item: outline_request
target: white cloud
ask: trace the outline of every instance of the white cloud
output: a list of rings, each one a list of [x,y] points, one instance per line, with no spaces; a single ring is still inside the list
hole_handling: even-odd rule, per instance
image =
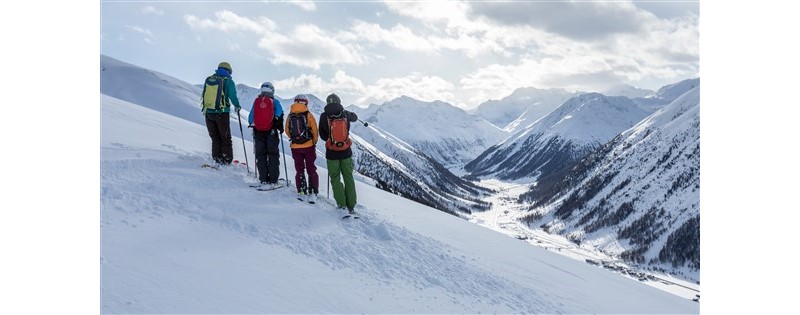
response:
[[[521,25],[534,27],[563,36],[581,40],[592,40],[619,33],[632,33],[639,32],[644,24],[656,17],[648,12],[637,9],[632,3],[616,1],[611,2],[536,1],[538,2],[478,2],[470,3],[470,15],[475,18],[481,17],[501,25]]]
[[[313,1],[293,0],[287,0],[283,1],[289,3],[297,6],[306,11],[314,11],[317,9],[315,4]]]
[[[125,27],[131,30],[144,36],[143,40],[148,44],[153,45],[154,45],[154,41],[155,37],[152,32],[148,29],[139,26],[135,26],[127,25]],[[120,40],[122,40],[122,35],[120,35]]]
[[[367,57],[363,54],[360,46],[335,40],[332,35],[311,24],[303,24],[295,27],[288,36],[277,33],[262,37],[258,43],[259,47],[271,53],[274,57],[272,62],[276,64],[286,63],[308,68],[317,69],[326,64],[363,64],[367,62]]]
[[[483,54],[493,53],[505,57],[511,57],[510,48],[526,47],[535,41],[534,33],[527,27],[513,27],[498,25],[493,25],[470,16],[470,3],[462,2],[390,2],[384,2],[391,12],[419,21],[430,32],[436,34],[422,38],[435,50],[448,49],[460,52],[468,57],[473,58]]]
[[[466,93],[461,97],[466,97],[465,103],[472,104],[478,104],[489,99],[499,99],[510,94],[518,87],[563,88],[570,90],[598,90],[603,88],[605,84],[619,81],[621,75],[614,73],[614,68],[604,59],[597,56],[588,55],[583,57],[565,58],[526,58],[515,64],[494,64],[480,68],[460,80],[460,88]]]
[[[144,6],[146,7],[142,8],[142,12],[145,13],[160,15],[164,15],[164,11],[156,8],[153,6]]]
[[[273,64],[285,64],[317,70],[325,66],[335,66],[341,70],[324,79],[315,74],[302,74],[283,81],[286,86],[299,89],[293,92],[326,95],[334,90],[340,91],[356,104],[381,103],[404,94],[422,100],[441,100],[460,105],[474,106],[488,99],[502,98],[518,87],[561,88],[576,90],[596,90],[619,83],[654,82],[671,82],[697,75],[699,64],[699,45],[698,16],[692,15],[667,20],[661,19],[628,3],[578,3],[574,13],[590,21],[603,21],[582,24],[575,19],[559,24],[559,18],[569,16],[555,9],[566,4],[512,3],[498,12],[492,3],[451,2],[387,2],[381,23],[357,19],[319,27],[313,19],[297,24],[292,22],[279,31],[277,23],[266,17],[249,18],[227,11],[218,11],[212,19],[188,15],[183,18],[192,29],[252,33],[251,42],[238,40],[239,50],[254,56],[253,42],[260,52],[256,59],[268,58]],[[370,78],[395,76],[366,82],[346,74],[350,65],[368,64],[375,64],[367,74]],[[381,74],[382,64],[387,63],[408,64],[407,75]],[[443,63],[431,74],[418,61],[433,53]],[[540,10],[529,14],[549,15],[545,21],[531,20],[522,9],[535,7]],[[463,62],[464,58],[449,58],[455,52],[469,58],[473,62]],[[623,24],[614,18],[603,20],[604,16],[631,18]],[[458,77],[459,81],[446,82],[442,77]],[[388,67],[386,71],[396,71],[395,67]]]
[[[264,34],[272,31],[277,28],[277,24],[269,18],[261,17],[255,20],[245,17],[240,16],[230,11],[224,10],[215,12],[216,20],[206,19],[202,19],[192,15],[185,15],[184,20],[192,29],[199,30],[203,30],[216,29],[225,32],[239,31],[256,33],[257,34]]]
[[[379,103],[391,100],[400,96],[405,95],[423,101],[431,101],[440,100],[451,101],[456,99],[454,94],[455,86],[448,81],[440,77],[425,75],[418,73],[413,73],[405,77],[387,78],[378,79],[375,84],[366,87],[365,95],[357,99],[356,103],[360,104]]]
[[[292,77],[284,80],[279,80],[274,82],[276,89],[282,89],[288,92],[292,95],[310,93],[322,98],[331,93],[335,93],[344,95],[348,95],[351,101],[354,99],[352,96],[363,94],[366,90],[362,82],[357,78],[348,75],[342,70],[336,72],[334,76],[330,81],[326,81],[316,75],[302,74],[296,77]]]
[[[481,61],[469,66],[474,69],[460,80],[455,102],[477,104],[491,98],[496,99],[506,96],[518,87],[561,88],[576,90],[597,90],[613,84],[650,80],[673,81],[697,75],[699,60],[699,39],[697,15],[691,15],[678,19],[663,20],[627,2],[521,2],[496,3],[474,2],[385,2],[390,11],[419,22],[435,35],[423,38],[437,49],[452,49],[472,58],[488,54],[506,58],[507,63],[495,58],[490,65]],[[420,32],[412,23],[404,23],[413,32]],[[384,33],[381,38],[391,38],[390,34]]]
[[[345,37],[354,40],[364,40],[373,43],[383,43],[395,48],[406,51],[421,52],[432,52],[437,49],[436,45],[428,39],[414,34],[412,30],[405,26],[399,24],[390,29],[383,29],[380,25],[361,21],[356,21],[351,28],[352,32]]]
[[[425,101],[443,100],[448,101],[456,100],[454,93],[455,89],[453,84],[437,76],[432,76],[415,73],[403,77],[387,78],[382,78],[367,86],[359,79],[349,75],[342,71],[337,71],[333,77],[328,80],[323,79],[316,75],[310,74],[303,74],[283,80],[274,81],[276,89],[284,89],[290,95],[305,93],[314,94],[321,98],[331,93],[337,93],[343,100],[343,104],[353,104],[364,106],[374,103],[379,104],[404,95]]]
[[[361,47],[356,44],[335,40],[333,34],[327,32],[312,24],[301,24],[294,27],[288,35],[277,32],[277,23],[265,17],[259,17],[255,19],[240,16],[227,10],[215,13],[216,20],[203,19],[190,15],[184,16],[184,20],[192,29],[203,30],[215,29],[227,32],[236,31],[249,32],[261,36],[258,39],[254,38],[258,47],[269,52],[273,57],[270,61],[275,64],[289,64],[312,69],[320,69],[323,64],[364,64],[368,60]]]
[[[416,2],[406,1],[396,1],[388,0],[383,3],[392,11],[403,16],[409,17],[423,21],[427,23],[445,23],[448,28],[456,28],[471,25],[472,23],[467,17],[467,13],[469,9],[469,4],[464,2],[452,1],[420,1]]]

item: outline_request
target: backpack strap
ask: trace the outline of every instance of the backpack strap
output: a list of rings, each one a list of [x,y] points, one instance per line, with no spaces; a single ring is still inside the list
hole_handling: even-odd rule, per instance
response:
[[[223,110],[228,107],[227,97],[225,91],[225,89],[226,77],[222,76],[217,76],[221,78],[222,82],[220,85],[221,90],[220,97],[221,97],[220,104],[221,110]]]

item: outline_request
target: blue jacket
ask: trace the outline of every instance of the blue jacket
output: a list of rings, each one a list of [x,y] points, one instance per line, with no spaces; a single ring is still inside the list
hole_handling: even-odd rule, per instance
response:
[[[231,76],[225,68],[219,68],[215,71],[215,75],[220,76],[225,78],[223,89],[231,104],[236,108],[240,108],[239,100],[238,99],[236,89],[236,85]],[[227,106],[221,109],[209,109],[204,112],[208,113],[229,113],[231,107]]]
[[[279,118],[283,116],[283,111],[281,103],[279,99],[273,97],[274,113],[275,118]],[[253,125],[254,123],[254,115],[255,101],[252,108],[251,106],[251,109],[249,113],[248,120],[249,125]]]

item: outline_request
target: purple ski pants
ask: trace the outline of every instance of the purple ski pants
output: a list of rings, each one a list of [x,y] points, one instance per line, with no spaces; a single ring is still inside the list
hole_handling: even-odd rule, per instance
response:
[[[319,194],[319,182],[315,164],[316,156],[315,147],[302,148],[291,149],[296,173],[295,178],[296,187],[298,192],[302,189],[301,184],[304,180],[305,177],[307,185],[307,193],[312,194],[310,193]]]

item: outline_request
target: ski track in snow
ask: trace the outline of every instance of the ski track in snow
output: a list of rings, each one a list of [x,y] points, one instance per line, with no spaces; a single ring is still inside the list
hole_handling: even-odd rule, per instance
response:
[[[125,213],[144,220],[161,218],[165,213],[182,215],[195,220],[220,225],[268,244],[283,247],[296,253],[312,257],[334,270],[349,269],[369,274],[386,283],[406,283],[421,290],[439,287],[458,296],[465,296],[518,310],[537,312],[564,309],[563,298],[549,297],[508,280],[475,269],[465,257],[443,244],[382,220],[379,213],[360,206],[356,209],[363,215],[359,220],[342,220],[340,214],[323,195],[317,205],[302,204],[294,198],[293,189],[282,189],[272,192],[259,192],[247,186],[248,176],[242,168],[224,166],[221,170],[203,169],[199,165],[209,162],[197,156],[179,156],[173,161],[143,159],[123,160],[107,160],[102,162],[101,201],[106,212],[123,211],[134,208],[136,213]],[[209,199],[205,204],[197,205],[194,199],[210,193],[220,194],[220,198]],[[266,210],[254,200],[270,202],[270,209],[283,208],[285,212]],[[111,224],[113,213],[104,213],[103,218],[105,224]],[[513,295],[501,295],[496,292],[517,292]],[[164,190],[165,185],[175,188],[175,191]],[[264,200],[251,197],[265,194]],[[103,148],[104,153],[115,149]],[[151,174],[152,170],[158,170],[158,174]],[[202,182],[198,183],[198,176],[202,176]],[[135,226],[131,221],[124,223]]]

